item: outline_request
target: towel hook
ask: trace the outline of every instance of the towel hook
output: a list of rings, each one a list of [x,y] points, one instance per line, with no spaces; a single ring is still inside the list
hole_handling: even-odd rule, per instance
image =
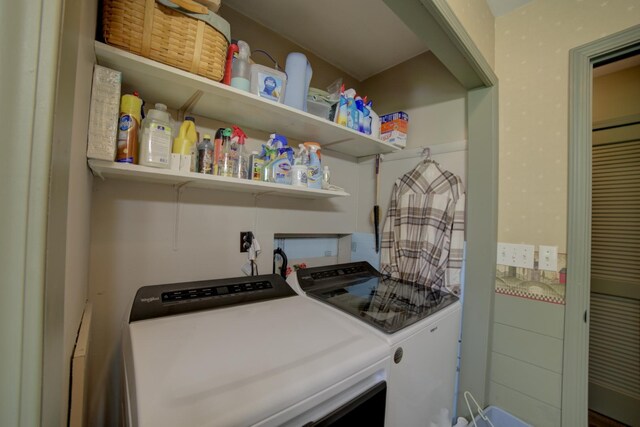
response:
[[[424,147],[420,156],[425,158],[425,160],[430,160],[431,158],[431,151],[429,147]]]

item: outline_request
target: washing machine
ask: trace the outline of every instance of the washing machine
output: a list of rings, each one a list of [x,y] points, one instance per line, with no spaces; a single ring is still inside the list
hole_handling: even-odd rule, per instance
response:
[[[302,269],[289,276],[289,283],[300,294],[332,311],[335,315],[356,324],[365,325],[373,335],[385,341],[389,355],[392,360],[388,374],[386,416],[385,426],[420,427],[439,426],[452,419],[461,315],[461,305],[458,298],[452,294],[439,291],[423,285],[396,280],[383,276],[366,262],[344,264]]]
[[[383,426],[386,414],[387,382],[390,360],[387,343],[363,324],[348,321],[306,297],[296,294],[279,275],[258,276],[140,287],[135,297],[123,335],[124,370],[127,420],[130,426],[337,426]]]

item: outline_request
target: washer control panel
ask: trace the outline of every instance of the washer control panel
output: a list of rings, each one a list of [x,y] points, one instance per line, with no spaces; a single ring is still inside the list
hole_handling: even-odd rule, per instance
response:
[[[271,274],[257,276],[210,280],[148,286],[143,287],[138,290],[135,297],[129,318],[130,322],[198,311],[215,309],[224,307],[292,296],[297,295],[284,280],[280,275]]]

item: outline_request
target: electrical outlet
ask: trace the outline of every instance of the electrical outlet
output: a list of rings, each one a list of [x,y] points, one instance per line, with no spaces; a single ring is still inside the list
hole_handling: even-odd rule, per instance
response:
[[[557,270],[557,262],[558,250],[557,246],[547,246],[539,245],[538,265],[540,270],[554,271],[555,273]]]
[[[246,232],[241,232],[240,235],[240,252],[243,253],[248,252],[248,251],[251,246],[253,238],[253,234],[250,230]]]
[[[497,263],[503,265],[528,268],[533,268],[534,251],[535,247],[532,245],[512,244],[506,243],[498,243]]]

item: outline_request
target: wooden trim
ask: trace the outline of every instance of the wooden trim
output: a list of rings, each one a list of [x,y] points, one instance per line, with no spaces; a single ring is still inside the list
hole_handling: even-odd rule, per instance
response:
[[[640,44],[640,24],[623,31],[574,49],[570,50],[569,115],[569,157],[568,208],[567,285],[565,319],[565,335],[563,365],[562,426],[587,425],[588,363],[588,316],[584,319],[589,306],[590,290],[591,199],[591,175],[592,81],[593,65],[620,55]]]
[[[495,291],[495,277],[497,250],[498,152],[497,128],[498,114],[498,91],[496,87],[469,90],[467,108],[469,136],[467,173],[466,246],[465,282],[463,308],[462,335],[459,394],[469,390],[483,407],[487,403],[489,382],[489,374]],[[468,415],[464,399],[458,398],[458,408],[462,415]]]
[[[71,395],[69,421],[69,427],[83,427],[86,423],[86,405],[88,378],[87,367],[87,358],[89,353],[91,324],[92,320],[92,304],[87,302],[83,315],[80,327],[72,360],[71,389]]]

